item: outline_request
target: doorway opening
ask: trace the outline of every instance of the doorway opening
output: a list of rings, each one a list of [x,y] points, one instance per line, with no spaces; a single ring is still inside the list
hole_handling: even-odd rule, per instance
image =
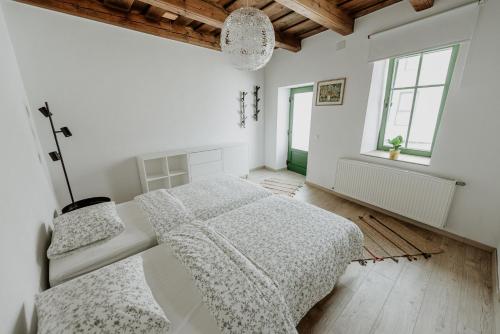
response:
[[[313,96],[313,85],[309,85],[290,89],[290,96],[289,100],[290,104],[289,113],[288,146],[287,169],[301,174],[306,176],[307,168],[307,163],[309,147],[309,142]]]

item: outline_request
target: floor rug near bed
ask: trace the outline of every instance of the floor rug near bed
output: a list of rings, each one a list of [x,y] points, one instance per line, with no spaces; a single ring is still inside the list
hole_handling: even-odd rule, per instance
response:
[[[358,260],[361,264],[365,264],[369,261],[375,262],[388,259],[397,262],[405,258],[410,261],[418,260],[418,257],[429,258],[433,254],[438,254],[443,252],[439,244],[424,238],[394,219],[378,217],[370,214],[358,217],[351,220],[359,226],[363,233],[365,238],[363,259]]]
[[[303,186],[303,182],[296,181],[288,179],[271,178],[267,178],[260,183],[265,188],[271,190],[275,194],[287,195],[288,196],[293,197],[299,189]]]

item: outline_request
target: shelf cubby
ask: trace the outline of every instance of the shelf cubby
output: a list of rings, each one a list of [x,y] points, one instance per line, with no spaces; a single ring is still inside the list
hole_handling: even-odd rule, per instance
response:
[[[187,173],[182,173],[184,174],[171,175],[170,177],[171,187],[174,187],[182,185],[189,183],[189,177]]]
[[[179,155],[168,156],[167,158],[168,172],[170,176],[176,176],[181,175],[188,174],[188,159],[187,154],[177,154]]]
[[[171,187],[168,176],[167,178],[163,178],[151,180],[147,181],[148,189],[148,191],[158,190],[159,189],[167,189]]]
[[[151,180],[159,179],[163,177],[168,177],[168,171],[167,158],[165,157],[158,157],[160,158],[156,158],[145,160],[144,161],[144,166],[146,178],[148,181]]]

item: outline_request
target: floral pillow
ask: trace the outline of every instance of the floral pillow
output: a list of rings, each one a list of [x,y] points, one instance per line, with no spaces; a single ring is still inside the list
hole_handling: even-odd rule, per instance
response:
[[[170,327],[170,322],[154,298],[144,276],[142,258],[138,256],[133,256],[67,282],[43,292],[36,296],[36,306],[38,318],[38,334],[79,333],[135,333],[154,334],[167,333]]]
[[[126,228],[118,215],[114,202],[106,202],[82,208],[59,216],[54,219],[54,229],[51,244],[47,252],[48,259],[53,259],[66,255],[71,251],[86,246],[99,241],[111,238],[121,233]]]

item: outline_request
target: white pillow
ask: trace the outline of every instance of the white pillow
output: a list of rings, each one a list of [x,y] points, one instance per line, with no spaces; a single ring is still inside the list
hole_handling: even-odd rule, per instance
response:
[[[103,240],[111,238],[121,233],[125,227],[116,210],[115,202],[106,202],[82,208],[59,216],[54,219],[54,227],[51,244],[47,252],[47,258],[52,259],[67,255],[69,252],[84,246]]]
[[[77,333],[146,333],[156,334],[169,332],[170,323],[160,306],[156,302],[147,284],[143,271],[142,260],[141,256],[133,256],[67,282],[45,291],[36,296],[36,304],[38,319],[38,334]]]

